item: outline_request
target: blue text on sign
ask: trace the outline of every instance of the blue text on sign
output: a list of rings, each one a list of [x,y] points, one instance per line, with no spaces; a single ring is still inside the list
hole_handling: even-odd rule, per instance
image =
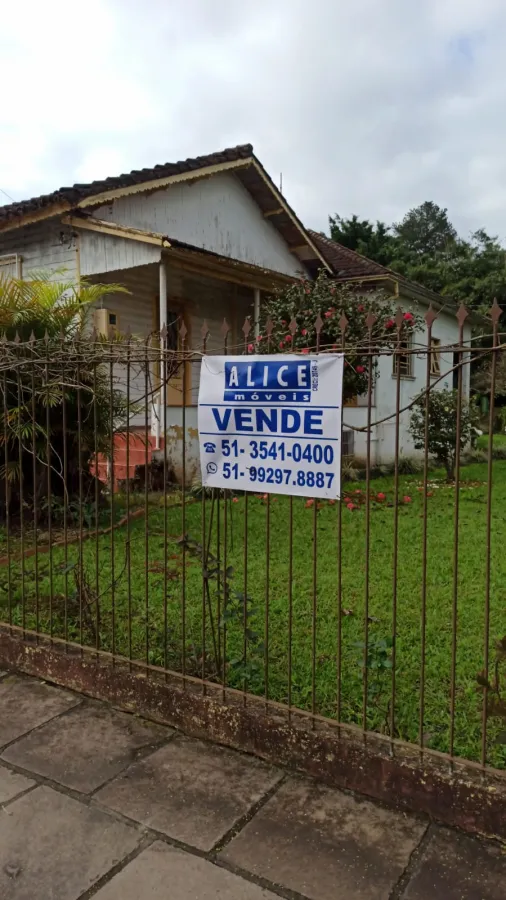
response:
[[[231,425],[232,418],[235,432],[251,432],[287,434],[301,433],[305,435],[323,435],[322,423],[323,415],[323,409],[308,409],[300,412],[294,409],[279,408],[267,410],[261,408],[223,409],[212,407],[212,412],[219,432],[226,432]]]
[[[311,362],[290,361],[291,362],[225,362],[225,390],[255,390],[284,391],[288,389],[295,390],[310,390],[311,384]]]

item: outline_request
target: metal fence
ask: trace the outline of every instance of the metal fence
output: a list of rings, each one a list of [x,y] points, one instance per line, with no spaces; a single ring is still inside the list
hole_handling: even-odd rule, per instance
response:
[[[490,336],[475,345],[463,341],[465,310],[457,315],[459,339],[454,345],[434,344],[434,314],[429,310],[423,342],[382,347],[366,333],[360,352],[368,361],[368,390],[362,410],[363,422],[350,425],[344,409],[344,430],[364,440],[363,462],[343,462],[343,496],[335,501],[202,489],[197,473],[195,403],[202,354],[208,352],[211,337],[204,322],[199,348],[188,347],[185,323],[146,340],[50,337],[0,342],[1,492],[0,629],[26,642],[48,641],[69,653],[77,647],[151,678],[175,678],[185,691],[220,692],[223,703],[261,706],[265,711],[304,721],[310,730],[323,723],[355,729],[360,736],[381,732],[393,747],[401,741],[423,754],[441,754],[451,762],[459,756],[498,769],[506,767],[504,744],[506,698],[502,692],[502,666],[506,656],[504,586],[506,563],[503,550],[506,468],[493,434],[497,422],[496,374],[504,349],[499,331],[499,310],[493,307]],[[457,390],[453,484],[435,464],[428,450],[433,426],[429,397],[446,382]],[[490,400],[481,449],[462,440],[470,368],[487,367]],[[420,407],[424,416],[424,448],[415,460],[401,452],[416,396],[402,363],[408,355],[424,371]],[[375,403],[377,364],[390,358],[393,412],[381,416]],[[249,353],[251,325],[247,319],[238,346],[226,322],[213,346],[223,353]],[[374,429],[387,419],[393,424],[392,463],[374,458]],[[317,327],[314,351],[325,352]],[[342,350],[347,357],[349,349],[342,321]]]

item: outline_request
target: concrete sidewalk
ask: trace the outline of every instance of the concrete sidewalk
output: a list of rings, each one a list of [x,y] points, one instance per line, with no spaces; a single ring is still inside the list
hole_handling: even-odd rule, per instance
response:
[[[277,897],[314,900],[435,900],[502,900],[506,895],[506,855],[499,844],[477,840],[435,825],[422,818],[400,813],[271,767],[251,758],[183,735],[30,678],[4,673],[0,680],[0,899],[5,900],[182,900],[272,900]]]

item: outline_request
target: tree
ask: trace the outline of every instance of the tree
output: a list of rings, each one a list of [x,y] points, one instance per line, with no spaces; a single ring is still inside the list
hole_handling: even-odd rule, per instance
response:
[[[315,281],[298,280],[286,289],[279,291],[263,304],[260,321],[260,334],[255,343],[248,344],[248,352],[267,353],[298,352],[304,355],[317,350],[322,352],[337,351],[341,348],[343,336],[341,325],[345,320],[346,354],[343,391],[343,401],[366,392],[368,388],[369,360],[373,358],[373,352],[386,347],[394,347],[399,338],[408,334],[419,324],[416,316],[410,312],[400,314],[384,295],[378,292],[371,292],[364,296],[364,291],[351,286],[335,284],[322,269]],[[369,332],[368,317],[371,313],[375,317]],[[373,381],[377,370],[374,361],[371,366]]]
[[[389,226],[381,222],[373,223],[354,215],[347,219],[337,215],[329,217],[330,235],[332,239],[348,247],[439,294],[463,302],[470,308],[481,312],[488,311],[495,297],[502,307],[506,309],[506,251],[496,236],[491,236],[483,229],[478,229],[466,239],[459,236],[449,219],[447,211],[432,201],[426,201],[406,214],[400,223]]]
[[[432,389],[428,394],[422,394],[416,401],[410,418],[410,430],[416,449],[425,450],[434,457],[439,465],[445,468],[448,482],[454,481],[457,441],[457,427],[458,395],[457,391]],[[462,401],[460,413],[460,450],[462,451],[470,444],[478,419],[478,413],[475,407],[466,401]],[[428,417],[428,434],[427,449],[425,442],[425,422],[426,412]]]
[[[450,252],[457,237],[457,232],[449,220],[447,210],[440,207],[432,201],[427,201],[408,211],[401,222],[393,225],[393,230],[401,245],[408,251],[417,256],[446,253]]]
[[[367,220],[361,220],[355,215],[347,219],[337,215],[329,217],[330,235],[333,240],[352,250],[359,252],[366,257],[388,267],[396,254],[396,238],[392,235],[389,227],[382,222],[378,221],[374,224]]]
[[[3,338],[0,351],[0,496],[4,510],[8,503],[11,516],[20,512],[22,487],[23,507],[37,509],[38,515],[42,513],[42,500],[50,487],[53,498],[66,498],[68,502],[79,494],[80,487],[86,493],[93,479],[89,469],[95,452],[108,452],[113,429],[119,421],[125,421],[126,405],[124,393],[111,384],[106,342],[100,339],[90,341],[84,330],[92,305],[110,293],[124,290],[118,285],[93,285],[86,282],[60,281],[48,274],[38,274],[30,281],[6,278],[0,279],[0,332]]]

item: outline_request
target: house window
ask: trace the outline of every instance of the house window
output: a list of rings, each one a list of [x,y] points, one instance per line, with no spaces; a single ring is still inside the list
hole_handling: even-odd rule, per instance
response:
[[[413,355],[411,352],[411,342],[409,338],[401,341],[399,346],[396,349],[393,356],[393,375],[408,378],[413,377]]]
[[[441,373],[440,366],[440,354],[441,340],[437,338],[431,338],[431,346],[430,369],[430,375],[434,377],[438,377]]]

